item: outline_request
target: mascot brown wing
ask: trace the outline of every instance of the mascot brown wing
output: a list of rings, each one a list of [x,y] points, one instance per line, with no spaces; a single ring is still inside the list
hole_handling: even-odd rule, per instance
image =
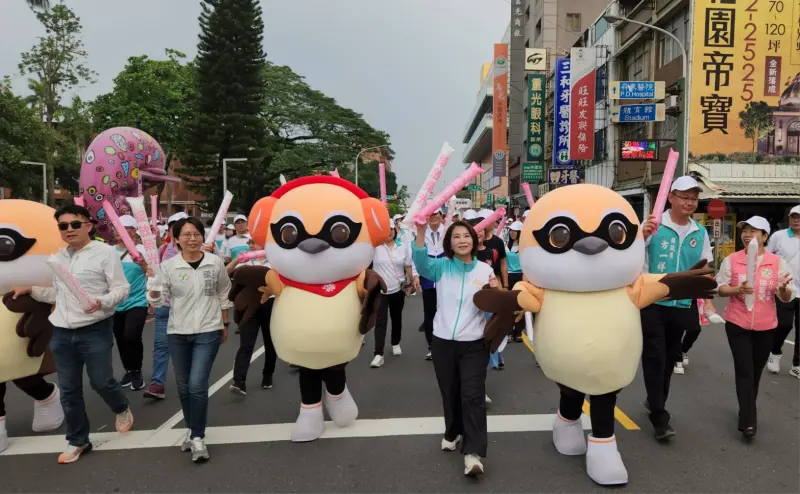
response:
[[[37,301],[28,295],[18,297],[14,299],[12,293],[7,293],[3,298],[3,303],[11,313],[24,314],[18,322],[16,328],[17,335],[22,338],[28,338],[27,355],[32,358],[39,357],[46,353],[53,331],[53,327],[49,320],[51,312],[51,306]]]
[[[487,284],[473,296],[473,301],[480,310],[493,314],[485,325],[484,336],[485,341],[490,344],[490,348],[492,352],[496,351],[507,336],[512,332],[516,317],[515,313],[521,310],[518,300],[521,291],[508,291],[490,288]]]
[[[266,292],[266,275],[270,268],[262,266],[241,266],[234,271],[232,288],[229,294],[229,300],[234,303],[234,321],[239,327],[251,319],[265,300],[263,300]]]
[[[716,281],[708,275],[713,275],[713,270],[707,266],[707,260],[703,259],[687,271],[667,274],[660,279],[659,283],[667,286],[669,290],[667,300],[698,299],[708,299],[714,297],[718,288]]]
[[[375,326],[379,304],[379,295],[387,289],[385,282],[374,270],[365,270],[364,287],[366,293],[362,305],[361,319],[359,325],[359,330],[362,335],[366,334]]]

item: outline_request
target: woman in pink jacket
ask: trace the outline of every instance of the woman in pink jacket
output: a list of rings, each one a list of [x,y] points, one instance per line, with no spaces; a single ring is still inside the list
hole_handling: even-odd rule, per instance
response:
[[[747,259],[746,248],[736,252],[723,260],[718,273],[719,295],[730,299],[723,316],[726,322],[725,327],[734,362],[735,382],[739,408],[738,430],[747,438],[755,437],[757,427],[756,400],[760,378],[770,353],[777,324],[777,315],[775,296],[784,301],[789,302],[795,297],[791,273],[781,258],[764,250],[770,231],[769,221],[759,216],[755,216],[737,224],[743,243],[746,247],[753,238],[757,239],[759,249],[757,256],[754,283],[752,287],[747,282]],[[745,296],[755,294],[752,310],[748,310],[745,301]]]

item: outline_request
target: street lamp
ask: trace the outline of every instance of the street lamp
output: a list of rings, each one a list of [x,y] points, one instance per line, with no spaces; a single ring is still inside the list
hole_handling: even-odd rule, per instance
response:
[[[357,187],[358,183],[358,160],[362,153],[366,151],[377,149],[381,149],[386,146],[382,145],[380,146],[376,146],[362,149],[356,156],[355,161],[355,184]]]
[[[247,158],[226,158],[222,160],[223,164],[223,194],[228,191],[227,184],[227,162],[242,162],[247,161]]]
[[[20,164],[29,165],[42,166],[43,180],[43,194],[42,203],[47,205],[47,185],[46,164],[44,163],[38,162],[24,161],[20,161]]]
[[[690,91],[691,86],[690,81],[691,76],[688,70],[688,55],[684,45],[680,39],[668,31],[658,27],[631,19],[609,14],[605,14],[602,18],[610,23],[619,22],[626,22],[659,32],[673,39],[678,45],[682,53],[682,70],[683,74],[684,106],[683,111],[684,131],[683,148],[681,151],[682,162],[684,165],[684,169],[688,168],[689,144],[689,125]],[[682,170],[679,175],[684,173]]]

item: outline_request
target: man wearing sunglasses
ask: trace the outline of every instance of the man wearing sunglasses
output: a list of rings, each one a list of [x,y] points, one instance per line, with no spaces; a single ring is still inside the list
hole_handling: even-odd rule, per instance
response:
[[[700,331],[698,307],[696,300],[676,300],[656,303],[641,310],[643,341],[642,366],[647,394],[645,405],[650,413],[650,420],[654,427],[656,439],[665,441],[676,434],[670,424],[670,415],[665,409],[672,373],[679,368],[682,374],[682,363],[675,360],[684,360],[689,346],[693,343]],[[643,227],[643,236],[647,243],[645,271],[654,274],[667,274],[688,270],[703,259],[712,263],[713,257],[707,230],[691,218],[697,209],[701,187],[692,176],[681,176],[673,182],[668,199],[671,208],[664,212],[657,226],[655,216],[650,215]],[[705,300],[705,312],[715,312],[711,300]],[[688,336],[683,341],[685,331]]]
[[[121,433],[129,432],[134,421],[127,399],[119,383],[114,377],[112,365],[112,349],[113,345],[112,318],[116,307],[128,296],[130,288],[118,255],[113,247],[92,240],[90,235],[93,225],[90,214],[86,208],[72,204],[63,207],[54,214],[61,236],[68,245],[53,256],[54,260],[66,268],[94,303],[91,309],[83,309],[79,301],[59,278],[55,278],[52,287],[13,288],[14,297],[29,294],[38,301],[56,306],[49,318],[54,330],[50,345],[55,361],[61,392],[61,403],[66,416],[68,446],[58,459],[59,463],[71,463],[77,461],[82,453],[90,451],[92,446],[89,440],[90,425],[87,417],[83,395],[83,369],[85,365],[91,386],[103,399],[116,416],[116,430]]]

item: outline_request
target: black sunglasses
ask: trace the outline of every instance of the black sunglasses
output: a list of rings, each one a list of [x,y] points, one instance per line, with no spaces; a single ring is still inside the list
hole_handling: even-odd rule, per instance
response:
[[[92,223],[88,221],[80,221],[76,220],[68,223],[66,222],[62,222],[58,223],[58,227],[60,231],[67,231],[70,227],[74,230],[78,230],[84,224]]]

